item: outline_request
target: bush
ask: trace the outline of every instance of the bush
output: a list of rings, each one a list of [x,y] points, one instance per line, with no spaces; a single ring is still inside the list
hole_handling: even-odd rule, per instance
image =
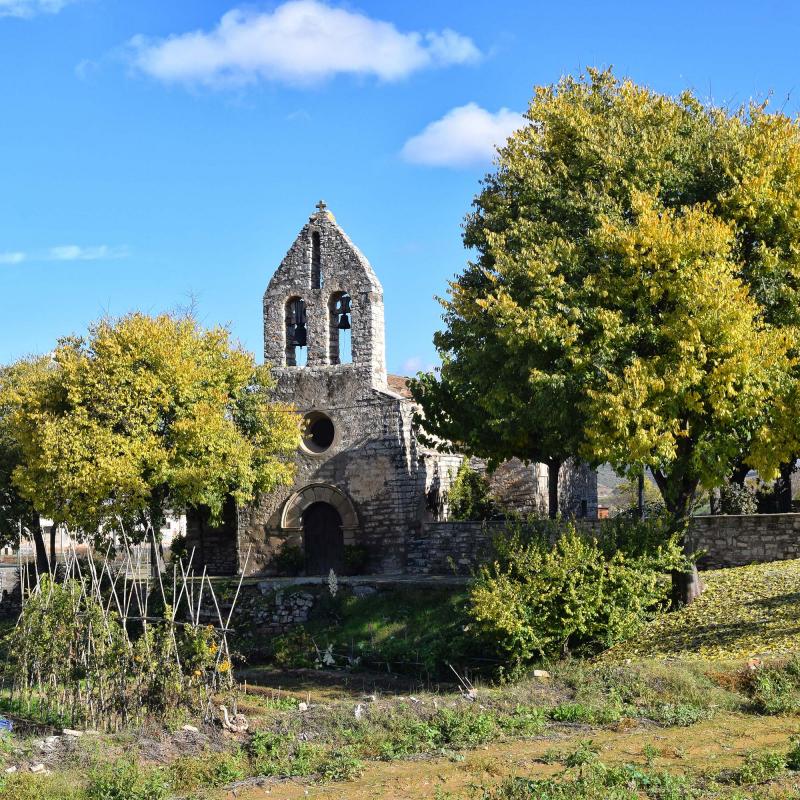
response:
[[[740,485],[736,483],[726,483],[720,490],[720,509],[722,514],[740,515],[747,514],[755,514],[757,510],[757,499],[754,493],[748,487]]]
[[[687,727],[712,716],[712,712],[708,709],[689,703],[663,703],[648,709],[648,716],[663,725],[669,727]]]
[[[732,782],[738,785],[746,785],[762,783],[773,779],[781,775],[786,770],[786,755],[769,751],[761,754],[751,754],[746,757],[744,763],[732,776]]]
[[[578,533],[573,524],[567,524],[554,546],[549,547],[543,536],[523,536],[518,530],[499,537],[495,544],[499,559],[482,567],[470,591],[470,612],[486,639],[513,664],[577,653],[587,654],[613,645],[633,635],[647,619],[649,613],[664,606],[669,588],[660,576],[664,571],[685,564],[676,534],[659,545],[645,549],[638,543],[632,555],[603,543]]]
[[[344,558],[345,574],[350,575],[357,575],[361,574],[365,571],[368,561],[368,551],[363,545],[344,545]]]
[[[275,554],[272,560],[272,565],[275,569],[278,575],[289,576],[297,576],[305,569],[305,555],[303,549],[299,546],[285,542],[279,552]]]
[[[791,663],[785,668],[774,667],[762,668],[755,671],[751,684],[751,691],[754,708],[760,713],[771,715],[795,713],[800,709],[800,677],[796,673],[796,664]]]
[[[439,732],[442,744],[460,747],[468,747],[482,744],[490,740],[495,733],[496,728],[494,720],[490,714],[482,712],[475,712],[471,708],[465,709],[443,709],[439,711],[432,721]]]
[[[487,520],[497,518],[501,516],[500,510],[492,497],[489,482],[485,474],[478,472],[470,467],[469,462],[466,458],[461,464],[447,494],[447,500],[450,518],[456,520]]]
[[[91,772],[86,792],[87,800],[166,800],[170,796],[169,787],[162,772],[158,770],[143,772],[136,762],[123,759],[99,767]]]
[[[786,756],[786,767],[793,771],[800,771],[800,738],[793,736],[791,740],[792,746]]]

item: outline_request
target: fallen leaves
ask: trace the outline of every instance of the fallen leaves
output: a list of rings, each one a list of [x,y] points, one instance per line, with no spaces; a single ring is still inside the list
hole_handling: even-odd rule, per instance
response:
[[[705,572],[706,590],[694,603],[676,612],[662,614],[652,621],[632,640],[607,651],[601,659],[615,661],[631,658],[676,658],[688,660],[725,661],[783,655],[800,650],[800,559]]]

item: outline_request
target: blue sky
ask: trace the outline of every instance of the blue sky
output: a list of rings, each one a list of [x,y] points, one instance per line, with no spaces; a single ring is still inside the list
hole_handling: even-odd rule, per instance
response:
[[[773,92],[777,104],[796,114],[800,92],[797,49],[800,5],[789,2],[469,2],[318,2],[314,0],[238,4],[230,0],[0,0],[0,363],[51,348],[58,336],[83,332],[89,322],[107,313],[170,310],[193,301],[204,324],[228,324],[243,344],[261,357],[261,295],[273,270],[321,196],[373,265],[385,288],[388,369],[408,373],[436,362],[430,336],[441,323],[435,299],[468,258],[460,242],[460,224],[491,160],[492,143],[512,130],[534,87],[589,65],[614,65],[617,72],[671,94],[690,86],[702,97],[735,104]]]

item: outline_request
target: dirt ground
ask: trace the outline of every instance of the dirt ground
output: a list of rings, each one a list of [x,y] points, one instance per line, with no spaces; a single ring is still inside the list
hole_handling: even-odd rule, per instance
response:
[[[800,722],[795,718],[768,717],[722,714],[711,720],[687,728],[627,727],[623,722],[615,729],[591,730],[583,726],[564,726],[555,733],[530,740],[496,744],[439,758],[388,762],[369,762],[361,777],[351,782],[317,785],[292,781],[266,783],[262,786],[244,787],[219,795],[227,800],[293,800],[297,798],[317,798],[321,800],[377,800],[382,797],[397,800],[433,800],[437,791],[458,798],[468,798],[478,786],[492,784],[509,775],[547,777],[563,769],[560,765],[546,764],[541,760],[548,751],[571,751],[587,737],[600,747],[599,759],[609,764],[623,762],[645,763],[643,749],[647,744],[659,751],[653,766],[678,774],[715,772],[739,765],[749,750],[786,749],[790,735],[800,733]],[[800,778],[796,778],[794,788],[800,789]]]

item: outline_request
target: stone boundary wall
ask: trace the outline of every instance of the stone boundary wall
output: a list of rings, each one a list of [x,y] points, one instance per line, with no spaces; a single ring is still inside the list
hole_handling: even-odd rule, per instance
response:
[[[479,563],[491,554],[491,544],[494,536],[504,530],[506,522],[453,521],[425,523],[411,535],[408,544],[406,573],[423,575],[470,574],[474,566]]]
[[[800,558],[800,513],[785,513],[781,514],[700,516],[693,518],[690,528],[690,535],[693,546],[698,550],[704,550],[708,553],[700,558],[699,565],[707,569],[740,566],[749,564]]]
[[[695,551],[705,551],[698,562],[701,569],[712,569],[800,558],[800,513],[781,514],[700,516],[692,518],[689,531],[692,546]],[[469,574],[475,565],[490,555],[492,538],[505,527],[503,522],[462,522],[427,523],[410,536],[407,557],[407,573],[424,575]],[[581,527],[596,530],[602,528],[603,520],[584,520],[576,520]]]
[[[295,626],[308,621],[309,614],[316,600],[316,594],[301,586],[276,589],[267,582],[263,581],[255,584],[243,584],[237,602],[232,624],[235,631],[242,633],[242,624],[246,629],[257,628],[260,633],[274,635],[283,633]],[[201,607],[201,622],[218,626],[218,618],[216,610],[211,601],[207,599]],[[219,604],[223,619],[227,619],[231,606],[231,600],[221,599]]]

